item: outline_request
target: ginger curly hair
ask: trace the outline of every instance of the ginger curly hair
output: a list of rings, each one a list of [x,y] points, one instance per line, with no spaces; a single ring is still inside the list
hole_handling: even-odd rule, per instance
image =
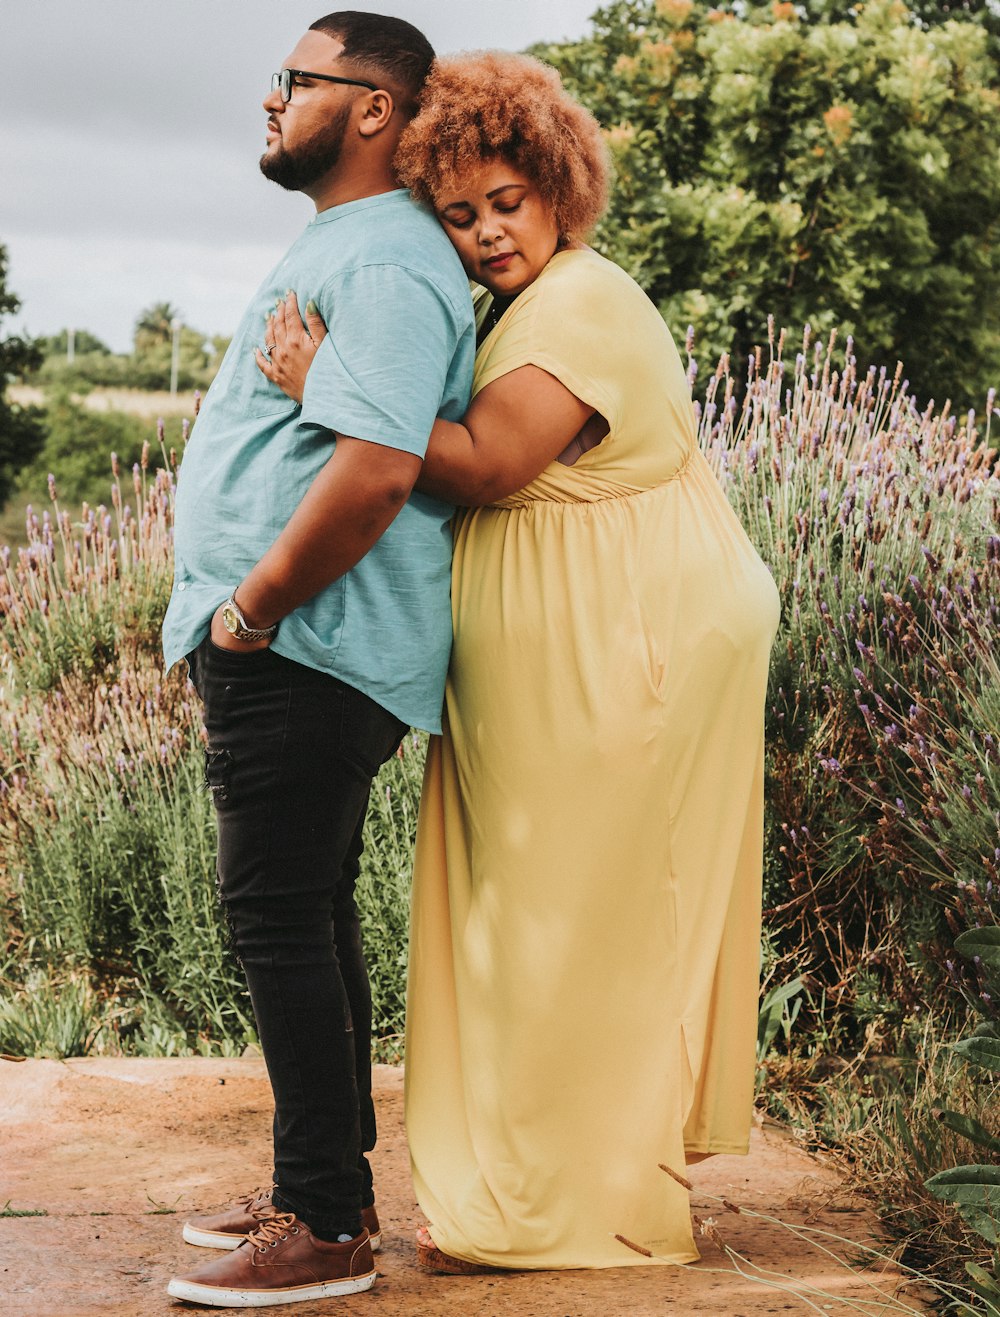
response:
[[[565,92],[557,72],[532,57],[484,50],[436,60],[421,94],[419,112],[402,134],[394,163],[401,182],[420,200],[434,205],[445,193],[461,189],[463,176],[498,157],[530,177],[552,209],[561,235],[566,239],[583,237],[594,225],[607,205],[608,157],[600,127],[592,115]]]

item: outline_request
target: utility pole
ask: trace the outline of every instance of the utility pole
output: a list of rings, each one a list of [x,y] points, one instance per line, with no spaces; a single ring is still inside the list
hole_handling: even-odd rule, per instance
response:
[[[178,384],[179,362],[179,348],[181,324],[180,318],[176,317],[171,321],[172,339],[171,370],[170,379],[170,393],[176,396]]]

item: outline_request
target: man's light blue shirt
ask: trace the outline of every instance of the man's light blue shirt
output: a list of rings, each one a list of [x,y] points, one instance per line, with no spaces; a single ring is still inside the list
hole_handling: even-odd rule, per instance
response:
[[[468,404],[476,342],[468,283],[453,249],[433,216],[400,190],[320,211],[257,291],[209,390],[183,457],[178,479],[175,514],[175,581],[162,635],[168,668],[195,648],[207,633],[214,612],[274,541],[334,450],[336,433],[424,456],[435,416],[459,420]],[[272,648],[290,659],[335,676],[366,694],[410,725],[439,732],[450,641],[451,507],[415,492],[378,542],[352,570],[282,620]],[[266,317],[289,288],[295,291],[301,309],[311,297],[330,330],[310,366],[301,407],[288,398],[258,370],[253,352],[263,344]]]

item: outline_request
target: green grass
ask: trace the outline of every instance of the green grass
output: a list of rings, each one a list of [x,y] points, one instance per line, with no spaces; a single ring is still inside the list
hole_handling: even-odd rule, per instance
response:
[[[47,1209],[20,1209],[12,1207],[12,1200],[8,1199],[6,1203],[0,1208],[0,1218],[46,1217],[49,1215]]]

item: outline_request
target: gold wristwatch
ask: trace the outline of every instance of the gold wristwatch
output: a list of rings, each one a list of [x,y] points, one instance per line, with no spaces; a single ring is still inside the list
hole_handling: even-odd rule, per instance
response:
[[[267,628],[253,628],[248,625],[235,599],[235,590],[222,606],[221,618],[226,630],[237,639],[248,641],[270,640],[278,631],[278,622]]]

